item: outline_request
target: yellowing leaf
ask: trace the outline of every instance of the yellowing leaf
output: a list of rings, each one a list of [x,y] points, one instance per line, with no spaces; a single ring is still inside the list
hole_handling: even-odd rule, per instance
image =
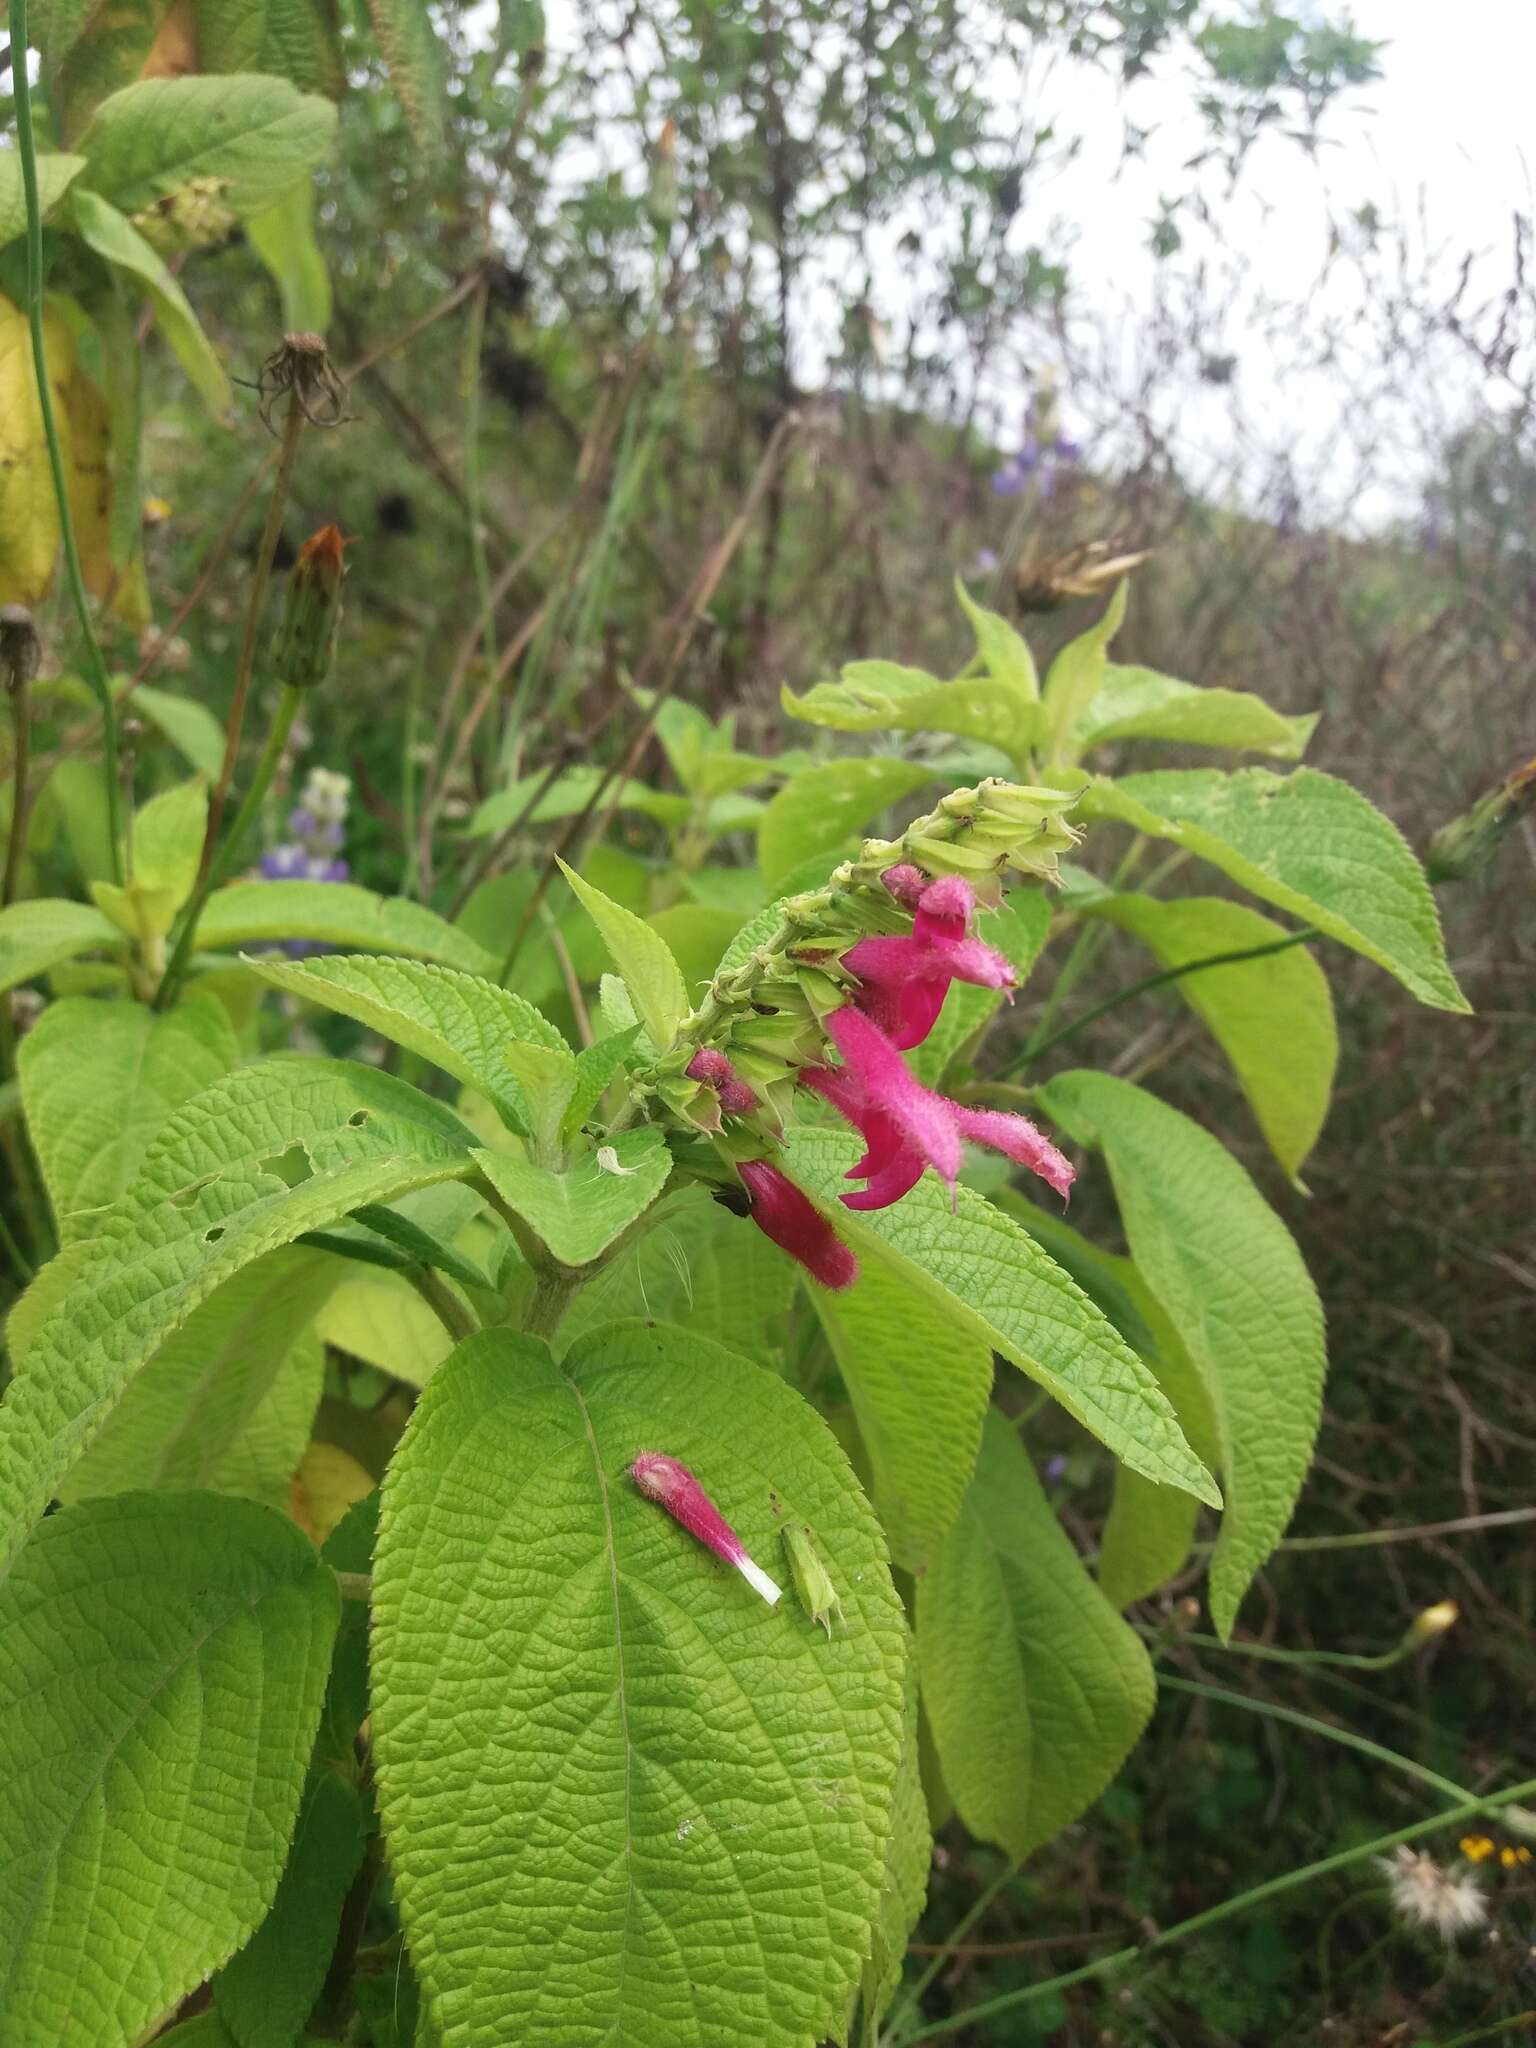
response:
[[[26,315],[8,299],[0,298],[0,602],[35,606],[46,594],[51,584],[60,541],[60,522],[44,431]],[[67,475],[70,456],[66,395],[75,366],[74,336],[51,304],[44,311],[44,346]]]
[[[306,1450],[293,1485],[290,1508],[294,1518],[317,1543],[325,1540],[342,1519],[348,1508],[371,1493],[375,1482],[369,1473],[348,1453],[330,1444],[315,1442]]]

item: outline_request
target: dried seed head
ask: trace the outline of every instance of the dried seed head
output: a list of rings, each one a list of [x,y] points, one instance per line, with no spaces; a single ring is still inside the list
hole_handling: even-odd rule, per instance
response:
[[[40,662],[41,646],[30,611],[20,604],[7,604],[0,608],[0,678],[8,692],[16,692],[24,688],[35,677]]]
[[[311,426],[334,429],[347,418],[345,388],[331,362],[324,338],[312,332],[298,331],[285,335],[282,344],[264,361],[256,386],[262,420],[270,431],[275,431],[271,410],[278,399],[291,394],[298,410]]]

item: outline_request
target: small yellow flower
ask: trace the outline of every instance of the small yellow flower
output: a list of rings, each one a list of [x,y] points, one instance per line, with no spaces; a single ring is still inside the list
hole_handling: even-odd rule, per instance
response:
[[[1469,1835],[1462,1838],[1458,1845],[1463,1856],[1471,1863],[1481,1863],[1494,1854],[1495,1843],[1487,1835]]]
[[[1532,1850],[1522,1845],[1506,1845],[1500,1850],[1499,1859],[1503,1868],[1512,1869],[1520,1865],[1532,1863]]]
[[[162,524],[172,516],[172,508],[171,503],[162,497],[154,496],[146,496],[142,503],[142,515],[145,523],[151,526]]]

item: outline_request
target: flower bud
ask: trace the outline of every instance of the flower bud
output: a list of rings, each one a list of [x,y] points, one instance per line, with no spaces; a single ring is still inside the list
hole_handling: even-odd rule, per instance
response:
[[[1453,1600],[1444,1600],[1430,1606],[1416,1615],[1407,1632],[1407,1639],[1414,1647],[1430,1641],[1452,1629],[1459,1619],[1459,1607]]]
[[[798,1597],[812,1622],[823,1627],[830,1639],[833,1616],[841,1627],[847,1627],[841,1603],[832,1580],[815,1547],[810,1529],[805,1524],[789,1523],[782,1532],[790,1560],[792,1577]]]
[[[1497,787],[1481,796],[1465,814],[1440,828],[1431,839],[1424,864],[1428,878],[1433,885],[1462,879],[1487,866],[1505,835],[1536,796],[1536,758],[1531,759]]]
[[[282,618],[274,638],[271,659],[276,678],[286,687],[309,690],[326,681],[333,665],[341,610],[341,591],[345,573],[344,539],[333,522],[314,534],[301,548],[288,581]]]

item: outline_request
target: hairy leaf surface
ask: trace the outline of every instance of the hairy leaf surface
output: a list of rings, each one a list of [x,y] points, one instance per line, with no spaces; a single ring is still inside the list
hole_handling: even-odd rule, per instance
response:
[[[282,1871],[322,1702],[338,1608],[335,1579],[300,1532],[279,1516],[244,1502],[188,1495],[129,1495],[62,1510],[34,1532],[0,1591],[0,1925],[0,2042],[7,2048],[76,2040],[96,2048],[127,2048],[238,1947],[268,1909]]]
[[[593,1152],[562,1172],[500,1154],[477,1150],[473,1157],[488,1181],[561,1262],[578,1267],[590,1263],[657,1198],[671,1171],[672,1159],[660,1131],[651,1126],[618,1134],[612,1144],[617,1170],[603,1166]]]
[[[780,698],[785,712],[810,723],[844,731],[946,732],[987,742],[1018,760],[1032,744],[1035,708],[1015,685],[985,676],[943,681],[923,671],[880,659],[846,663],[837,682],[820,682],[801,697],[784,687]]]
[[[472,974],[494,977],[499,963],[464,933],[424,907],[404,898],[387,898],[353,884],[294,881],[261,881],[235,884],[214,892],[204,909],[198,928],[198,946],[204,950],[225,950],[248,944],[299,939],[424,959]]]
[[[1285,759],[1300,758],[1317,723],[1317,714],[1293,716],[1280,713],[1255,694],[1218,687],[1199,687],[1142,667],[1109,665],[1103,689],[1078,718],[1069,739],[1078,752],[1113,741],[1141,738],[1260,752]]]
[[[664,939],[636,914],[613,900],[560,860],[560,868],[572,890],[598,930],[612,960],[633,999],[638,1016],[657,1048],[664,1051],[673,1042],[678,1026],[690,1007],[682,973]]]
[[[386,1828],[413,1956],[443,2048],[504,2048],[509,2013],[529,2038],[598,2048],[806,2048],[841,2029],[878,1903],[901,1738],[905,1629],[874,1520],[831,1433],[784,1382],[728,1352],[673,1330],[618,1324],[584,1339],[557,1367],[539,1343],[498,1331],[463,1345],[427,1389],[388,1473],[375,1571],[374,1720]],[[764,1568],[782,1567],[778,1531],[790,1515],[809,1522],[841,1592],[848,1625],[829,1641],[789,1596],[773,1609],[631,1484],[626,1469],[638,1451],[662,1448],[690,1465]]]

